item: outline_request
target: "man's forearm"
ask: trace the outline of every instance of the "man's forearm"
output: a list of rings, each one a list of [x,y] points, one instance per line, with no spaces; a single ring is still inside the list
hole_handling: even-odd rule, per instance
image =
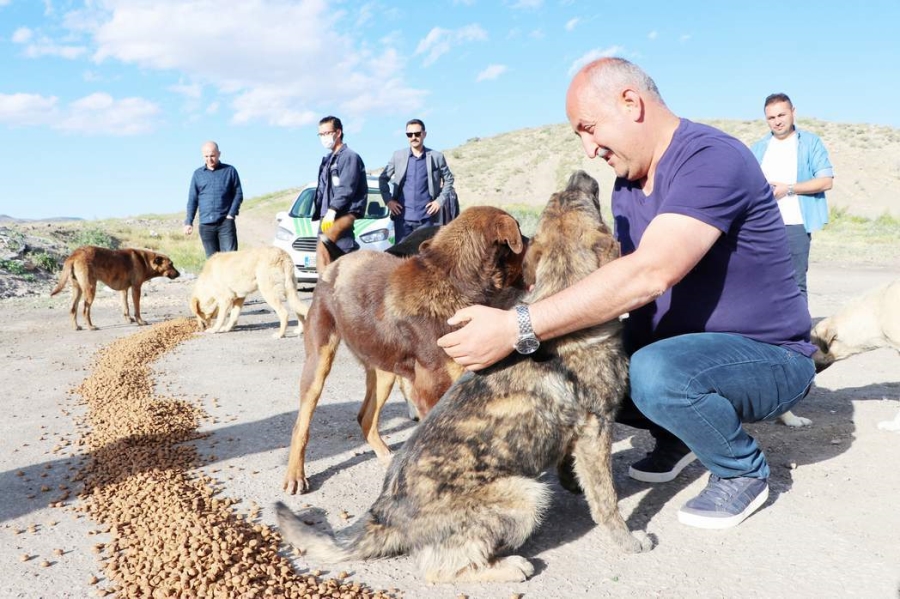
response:
[[[575,284],[530,306],[533,327],[539,339],[548,339],[609,321],[650,302],[665,291],[666,285],[651,274],[640,274],[640,270],[636,271],[633,256],[626,256],[609,263]]]

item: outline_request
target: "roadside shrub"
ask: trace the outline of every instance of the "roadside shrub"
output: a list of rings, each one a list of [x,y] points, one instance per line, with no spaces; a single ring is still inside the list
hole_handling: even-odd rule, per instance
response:
[[[56,257],[51,254],[44,252],[37,252],[29,256],[33,263],[40,268],[49,272],[57,272],[60,268],[60,263]]]
[[[74,250],[76,248],[85,245],[91,245],[111,249],[117,249],[119,246],[119,241],[101,229],[94,227],[77,230],[70,242],[70,248]]]
[[[0,259],[0,271],[4,271],[10,274],[22,276],[26,274],[27,270],[22,262],[16,260]]]

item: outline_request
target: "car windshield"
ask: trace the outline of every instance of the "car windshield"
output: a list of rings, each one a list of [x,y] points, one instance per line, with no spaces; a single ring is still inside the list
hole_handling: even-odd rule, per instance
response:
[[[309,188],[302,190],[294,202],[288,215],[293,218],[312,218],[314,210],[315,188]],[[388,210],[383,201],[379,189],[375,187],[369,187],[366,209],[364,219],[380,219],[388,216]]]

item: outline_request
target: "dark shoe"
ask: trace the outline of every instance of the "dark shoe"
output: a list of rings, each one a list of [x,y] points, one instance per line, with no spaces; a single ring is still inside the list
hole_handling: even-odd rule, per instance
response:
[[[768,497],[767,479],[740,477],[724,479],[712,474],[706,488],[696,497],[686,503],[678,512],[678,518],[681,523],[692,526],[709,529],[721,529],[730,528],[737,525],[762,506]]]
[[[631,465],[629,472],[629,477],[643,482],[658,483],[668,482],[676,478],[685,467],[696,459],[695,454],[684,444],[680,442],[658,442],[652,452],[647,453],[645,458]]]

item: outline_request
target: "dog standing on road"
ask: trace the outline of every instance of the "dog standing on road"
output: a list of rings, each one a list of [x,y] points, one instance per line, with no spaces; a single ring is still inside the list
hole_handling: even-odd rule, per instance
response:
[[[300,384],[300,408],[292,436],[284,488],[292,494],[310,490],[305,473],[305,453],[309,438],[310,422],[341,339],[367,370],[366,395],[358,417],[364,435],[382,462],[390,461],[390,451],[378,433],[378,417],[398,375],[412,382],[412,398],[421,417],[425,415],[463,370],[437,345],[437,339],[452,330],[446,321],[460,308],[474,303],[508,308],[523,291],[522,279],[523,241],[516,219],[502,209],[480,205],[463,211],[458,218],[440,229],[434,237],[420,244],[418,254],[404,259],[386,253],[361,250],[345,255],[330,265],[318,281],[309,310],[305,338],[305,359]]]
[[[288,312],[281,303],[285,297],[298,319],[297,334],[301,334],[308,307],[299,299],[293,261],[288,253],[278,247],[262,246],[242,250],[216,253],[208,258],[195,284],[190,301],[191,312],[196,316],[201,331],[205,329],[210,333],[231,331],[236,323],[245,300],[248,295],[258,290],[266,302],[276,313],[279,319],[279,330],[273,335],[276,339],[284,337],[288,323]]]
[[[91,319],[91,307],[95,298],[97,281],[103,282],[111,289],[121,292],[121,304],[126,322],[136,322],[140,325],[146,325],[140,314],[141,287],[144,282],[155,277],[164,276],[175,280],[180,274],[169,257],[149,250],[132,248],[113,250],[95,246],[86,245],[78,248],[65,260],[57,287],[49,295],[54,296],[62,290],[67,283],[71,282],[73,300],[70,313],[75,330],[82,330],[77,321],[78,302],[84,295],[83,314],[89,330],[97,330]],[[135,317],[130,316],[127,293],[131,289]]]
[[[361,519],[334,537],[314,530],[282,504],[276,506],[280,530],[285,539],[317,561],[329,562],[413,553],[429,582],[519,582],[534,574],[533,564],[519,555],[496,556],[521,546],[540,522],[550,503],[550,489],[539,477],[571,452],[578,481],[584,490],[593,520],[600,525],[611,543],[626,552],[648,551],[652,544],[645,535],[633,536],[620,514],[610,466],[614,415],[627,389],[628,361],[622,345],[620,323],[617,319],[543,343],[535,355],[513,355],[478,374],[467,373],[450,388],[391,462],[380,497]],[[535,282],[524,303],[537,301],[575,283],[618,255],[618,244],[600,217],[597,182],[581,171],[572,176],[568,188],[550,198],[525,258],[525,283]]]

